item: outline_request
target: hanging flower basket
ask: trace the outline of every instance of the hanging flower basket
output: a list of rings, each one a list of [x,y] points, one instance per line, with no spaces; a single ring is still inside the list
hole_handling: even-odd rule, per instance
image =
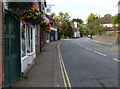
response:
[[[6,6],[7,5],[9,9],[16,10],[27,10],[32,7],[33,7],[33,2],[6,2]]]
[[[15,11],[17,10],[18,12],[19,10],[20,18],[21,21],[33,24],[40,24],[42,19],[43,19],[41,16],[41,14],[39,10],[39,8],[35,7],[33,3],[34,2],[7,2],[7,5],[10,10]]]
[[[40,24],[42,19],[41,14],[39,10],[39,8],[38,8],[34,6],[34,7],[31,8],[27,10],[21,10],[20,14],[21,20],[22,21],[29,23],[38,24]]]

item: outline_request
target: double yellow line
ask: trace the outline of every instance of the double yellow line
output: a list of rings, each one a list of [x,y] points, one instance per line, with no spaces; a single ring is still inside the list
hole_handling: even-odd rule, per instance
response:
[[[59,42],[58,47],[58,54],[60,65],[61,70],[62,74],[62,76],[65,88],[68,89],[72,89],[69,77],[68,76],[64,63],[62,57],[60,50],[60,46],[59,48],[60,44]]]

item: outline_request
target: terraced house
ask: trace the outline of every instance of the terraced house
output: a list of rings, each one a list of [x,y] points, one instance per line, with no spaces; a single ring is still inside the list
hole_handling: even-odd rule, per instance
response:
[[[0,10],[1,11],[3,11],[3,29],[1,25],[0,28],[4,30],[0,30],[0,87],[6,87],[10,86],[20,77],[26,73],[28,69],[35,59],[38,54],[39,54],[46,42],[46,38],[45,33],[46,35],[46,30],[43,30],[47,28],[47,23],[44,22],[45,10],[46,6],[46,1],[44,0],[39,1],[41,2],[37,2],[37,1],[33,3],[34,2],[10,2],[4,3],[6,2],[1,3],[1,7],[0,9],[2,9],[2,4],[3,6],[3,10]],[[2,16],[0,16],[0,19],[2,19]],[[44,24],[44,28],[43,26]]]

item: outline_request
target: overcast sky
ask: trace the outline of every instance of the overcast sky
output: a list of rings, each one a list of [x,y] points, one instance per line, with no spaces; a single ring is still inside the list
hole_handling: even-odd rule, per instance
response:
[[[57,14],[58,16],[58,13],[62,11],[63,12],[68,12],[71,18],[79,18],[83,20],[84,21],[85,21],[90,13],[94,13],[100,15],[101,17],[105,15],[105,14],[109,14],[114,15],[118,13],[118,7],[116,6],[119,0],[47,0],[47,4],[53,4],[56,6],[52,6],[52,11],[50,12],[53,12]]]

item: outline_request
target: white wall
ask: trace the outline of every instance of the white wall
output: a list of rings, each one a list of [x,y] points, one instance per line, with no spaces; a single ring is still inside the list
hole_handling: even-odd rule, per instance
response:
[[[21,72],[23,72],[28,68],[31,63],[32,65],[32,63],[36,57],[35,44],[35,32],[36,28],[31,29],[33,30],[33,35],[32,33],[33,37],[33,52],[29,54],[28,54],[25,56],[23,58],[21,54]]]

